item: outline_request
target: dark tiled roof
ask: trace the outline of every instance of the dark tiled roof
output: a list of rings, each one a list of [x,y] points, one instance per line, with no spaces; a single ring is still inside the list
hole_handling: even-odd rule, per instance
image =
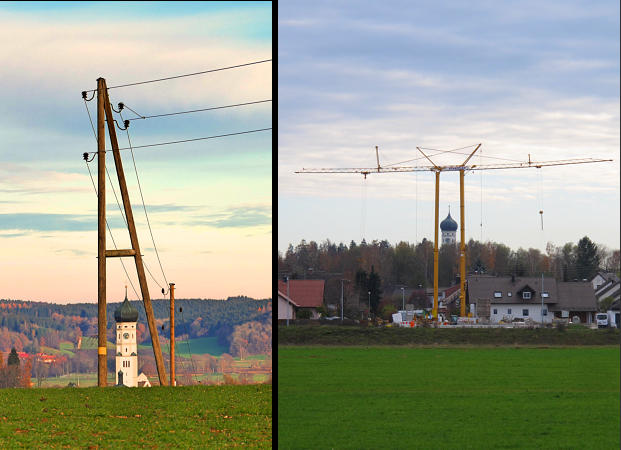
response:
[[[472,276],[467,278],[468,282],[468,290],[471,301],[478,299],[488,299],[495,304],[513,304],[517,303],[530,304],[541,304],[541,277],[516,277],[513,282],[511,277]],[[543,290],[549,293],[549,297],[543,299],[545,304],[558,303],[557,282],[552,278],[544,278]],[[524,300],[518,293],[527,286],[535,291],[530,300]],[[494,292],[499,290],[502,294],[502,298],[494,298]],[[512,295],[508,296],[509,291]]]
[[[470,300],[475,303],[477,299],[486,299],[495,304],[513,304],[517,303],[530,304],[541,304],[541,277],[516,277],[514,281],[509,277],[472,276],[468,278],[468,285]],[[597,307],[597,302],[591,282],[558,282],[552,278],[544,278],[544,290],[549,292],[549,297],[544,299],[544,303],[549,305],[550,311],[568,310],[573,311],[595,311]],[[530,300],[524,300],[517,293],[527,286],[534,290],[534,294]],[[502,291],[502,298],[494,298],[494,291]],[[508,292],[512,293],[511,297],[506,296]]]
[[[323,305],[324,289],[325,280],[289,280],[289,298],[300,307],[305,307],[310,308],[315,307],[319,307]],[[285,293],[287,292],[287,283],[279,280],[278,290]]]
[[[553,310],[587,311],[597,311],[597,302],[591,282],[558,282],[558,286],[560,301]]]

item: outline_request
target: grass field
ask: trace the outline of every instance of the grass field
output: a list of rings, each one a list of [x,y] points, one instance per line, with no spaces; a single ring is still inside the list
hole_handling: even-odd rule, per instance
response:
[[[173,389],[165,387],[140,388],[30,389],[0,389],[0,448],[26,447],[30,448],[55,447],[123,448],[140,447],[200,448],[249,447],[272,448],[272,391],[269,385],[177,387]]]
[[[526,348],[522,347],[477,348],[355,347],[328,347],[278,346],[278,448],[421,448],[428,449],[473,448],[574,448],[619,449],[619,347]]]
[[[190,350],[192,355],[207,354],[218,357],[224,353],[228,352],[228,348],[219,344],[217,337],[202,337],[202,338],[189,339],[189,349],[187,340],[175,342],[175,352],[177,356],[188,358],[190,357]],[[152,349],[152,345],[150,342],[147,344],[142,344],[138,346],[139,350]],[[169,347],[167,344],[161,346],[162,352],[168,354],[169,352]]]

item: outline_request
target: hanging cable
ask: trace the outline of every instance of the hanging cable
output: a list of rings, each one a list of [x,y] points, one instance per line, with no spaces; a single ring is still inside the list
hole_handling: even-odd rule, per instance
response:
[[[366,239],[365,238],[365,232],[366,218],[367,196],[367,184],[366,177],[365,175],[363,182],[363,189],[361,213],[361,242]]]
[[[140,300],[141,297],[138,294],[136,290],[124,264],[122,258],[118,258],[121,264],[129,282],[136,296],[137,300]],[[96,188],[90,167],[87,161],[86,165],[95,191],[96,196],[98,196],[97,188]],[[107,219],[105,219],[106,225],[114,246],[115,250],[118,249],[109,225]]]
[[[197,383],[198,383],[198,381],[195,374],[196,374],[196,368],[194,363],[189,341],[190,341],[190,335],[188,330],[187,329],[187,325],[184,318],[183,313],[183,308],[179,306],[179,312],[180,312],[183,325],[186,332],[187,337],[186,341],[190,358],[192,370],[192,375]]]
[[[142,203],[149,230],[154,248],[161,270],[166,286],[170,286],[165,275],[163,268],[155,242],[147,212],[142,191],[134,156],[131,142],[130,135],[128,130],[126,130],[129,145],[138,185]],[[120,113],[121,120],[123,120],[122,113]]]
[[[121,206],[109,173],[107,166],[106,167],[106,171],[116,202],[126,226],[128,226],[127,220],[124,214],[123,208]],[[145,260],[143,258],[143,264],[145,268],[149,274],[152,280],[159,286],[162,291],[162,294],[166,294],[165,290],[162,286],[156,279],[153,275],[148,266]],[[95,129],[92,120],[88,106],[85,100],[85,104],[96,142],[97,140]],[[89,161],[88,156],[88,152],[84,152],[84,158],[87,163],[89,162],[93,160],[97,152],[93,152],[93,156]],[[122,264],[127,276],[127,271],[126,271],[122,260],[120,260]],[[91,175],[91,181],[92,179],[92,173]],[[90,167],[88,167],[90,172]],[[133,289],[133,283],[132,286]]]
[[[105,168],[107,176],[119,209],[122,217],[127,226],[127,220],[125,217],[123,209],[122,209],[112,182],[107,166]],[[85,104],[91,125],[94,135],[95,140],[97,143],[97,139],[96,132],[94,126],[86,100],[85,99]],[[89,162],[93,159],[89,160],[85,157],[85,161]],[[88,153],[83,154],[87,155]],[[94,155],[93,158],[94,160]],[[90,172],[90,167],[89,170]]]
[[[541,169],[540,167],[536,169],[539,171],[538,188],[539,211],[541,222],[541,228],[542,232],[544,230],[543,217],[543,205],[542,192],[543,188],[542,183],[542,174]]]
[[[231,136],[240,135],[271,130],[272,130],[272,126],[268,128],[266,128],[230,133],[226,134],[209,136],[205,137],[188,139],[184,140],[165,142],[161,143],[149,144],[137,146],[133,146],[133,149],[152,147],[159,146],[197,141]],[[124,148],[119,148],[119,150],[130,150],[129,146]],[[109,152],[113,150],[108,149],[104,152]],[[87,152],[90,153],[98,153],[96,152]]]
[[[199,72],[192,73],[174,76],[151,80],[144,81],[112,86],[107,87],[108,90],[111,89],[132,86],[175,79],[180,78],[198,75],[220,71],[243,67],[272,61],[272,59],[267,59],[258,61],[220,68],[207,70]],[[96,89],[82,92],[92,92],[98,90]]]
[[[138,113],[123,103],[119,103],[120,109],[127,108],[139,117],[130,119],[128,120],[137,120],[155,118],[184,114],[200,112],[222,109],[244,106],[249,105],[258,104],[272,101],[272,99],[267,99],[269,100],[264,100],[242,103],[222,106],[191,110],[168,113],[163,114],[149,115],[145,116]]]
[[[480,171],[480,226],[481,240],[481,244],[483,241],[483,171]],[[482,164],[483,152],[482,148],[479,153],[480,164]]]
[[[419,219],[418,214],[418,171],[415,172],[416,184],[415,195],[416,199],[415,204],[416,204],[415,209],[415,244],[419,243],[418,242],[418,223]],[[418,164],[415,166],[418,167]]]

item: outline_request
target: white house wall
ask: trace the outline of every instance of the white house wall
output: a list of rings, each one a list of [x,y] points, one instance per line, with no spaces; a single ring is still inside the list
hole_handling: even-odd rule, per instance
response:
[[[490,306],[490,322],[497,323],[505,317],[509,321],[515,318],[520,318],[525,319],[529,318],[535,322],[541,322],[542,317],[541,315],[541,304],[496,304],[492,303]],[[551,323],[553,318],[553,313],[548,310],[548,313],[548,314],[542,318],[544,323]],[[523,310],[528,308],[528,315],[523,315]],[[549,305],[544,305],[544,309],[548,309]],[[509,308],[512,312],[509,313]],[[495,309],[497,312],[493,313]]]
[[[278,319],[294,319],[294,309],[292,304],[283,298],[279,296],[278,299]]]

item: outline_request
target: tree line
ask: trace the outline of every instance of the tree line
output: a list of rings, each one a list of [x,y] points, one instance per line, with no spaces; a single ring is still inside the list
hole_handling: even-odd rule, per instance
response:
[[[290,244],[284,254],[279,251],[278,260],[278,272],[281,277],[287,276],[291,279],[326,279],[325,294],[326,301],[335,303],[340,299],[341,279],[348,280],[343,282],[343,291],[349,299],[356,298],[359,304],[371,303],[371,310],[377,311],[381,301],[382,289],[395,288],[402,286],[424,289],[433,285],[433,242],[425,239],[418,243],[400,242],[393,246],[386,240],[357,243],[353,240],[347,245],[326,240],[320,243],[302,240],[296,247]],[[494,242],[482,242],[472,239],[466,243],[466,273],[471,274],[485,274],[495,276],[539,276],[543,273],[560,281],[589,280],[600,270],[620,273],[620,252],[595,243],[586,236],[574,243],[568,242],[560,247],[548,242],[545,252],[534,248],[513,250],[505,244]],[[439,249],[438,259],[439,269],[438,277],[440,286],[447,287],[456,284],[459,271],[459,244],[443,244]]]

